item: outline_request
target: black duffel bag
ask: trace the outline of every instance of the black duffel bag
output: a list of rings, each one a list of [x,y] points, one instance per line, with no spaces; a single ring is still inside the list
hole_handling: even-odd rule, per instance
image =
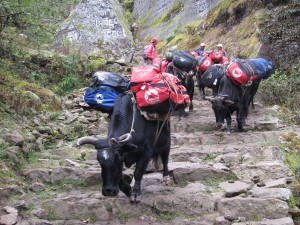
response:
[[[197,61],[193,55],[190,52],[186,51],[176,51],[173,57],[172,61],[174,66],[178,68],[179,70],[183,71],[188,72],[192,70],[196,67],[197,63]]]
[[[222,66],[216,65],[212,65],[202,74],[201,79],[201,84],[207,87],[214,89],[219,87],[220,81],[224,75],[224,68],[223,70]]]

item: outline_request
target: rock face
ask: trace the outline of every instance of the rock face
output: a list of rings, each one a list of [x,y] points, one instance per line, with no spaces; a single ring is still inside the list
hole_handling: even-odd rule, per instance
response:
[[[102,55],[100,53],[110,54],[126,61],[130,59],[129,55],[131,55],[132,47],[131,35],[129,31],[125,29],[127,24],[121,24],[124,20],[121,7],[117,1],[111,0],[110,1],[104,0],[87,0],[77,5],[71,13],[67,21],[65,21],[57,35],[55,42],[56,50],[62,52],[67,52],[71,49],[77,49],[82,53],[86,54],[90,53]]]
[[[135,18],[139,19],[142,18],[147,23],[143,26],[148,28],[144,29],[140,32],[141,37],[153,36],[157,36],[159,38],[164,38],[169,36],[173,33],[174,29],[180,27],[180,25],[186,25],[200,18],[204,18],[208,14],[209,10],[218,4],[222,0],[188,0],[183,2],[179,0],[164,0],[158,1],[150,0],[140,0],[134,2],[134,11],[133,11]],[[173,20],[173,23],[166,22],[162,22],[159,26],[151,28],[151,23],[168,14],[170,20]]]

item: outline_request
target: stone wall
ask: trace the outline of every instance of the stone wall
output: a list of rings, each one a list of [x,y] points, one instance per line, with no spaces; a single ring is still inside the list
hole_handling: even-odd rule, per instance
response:
[[[117,0],[86,0],[76,6],[70,14],[69,18],[61,25],[61,28],[58,32],[55,42],[56,50],[62,52],[71,51],[73,48],[85,54],[98,54],[111,55],[118,59],[123,59],[129,62],[132,49],[132,38],[130,32],[129,32],[124,18],[119,18],[123,16],[121,7]]]
[[[137,21],[146,21],[146,24],[143,24],[143,27],[140,28],[140,32],[141,38],[148,38],[152,36],[156,36],[159,38],[164,38],[172,35],[175,28],[186,25],[192,22],[197,19],[206,17],[210,9],[216,6],[221,0],[164,0],[157,1],[153,0],[136,0],[134,3],[134,15]],[[174,20],[170,23],[163,23],[159,26],[151,29],[151,23],[163,16],[170,10],[181,2],[184,4],[183,10],[176,14]]]

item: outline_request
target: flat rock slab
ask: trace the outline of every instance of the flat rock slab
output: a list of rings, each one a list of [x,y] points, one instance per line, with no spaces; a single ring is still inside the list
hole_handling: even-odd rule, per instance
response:
[[[231,182],[227,181],[219,184],[219,186],[223,191],[224,189],[226,197],[233,197],[238,195],[242,193],[246,193],[250,187],[251,184],[239,181],[237,181]]]
[[[262,161],[255,164],[242,164],[234,168],[233,167],[233,172],[237,175],[239,179],[244,180],[250,180],[254,176],[259,176],[262,182],[263,181],[271,179],[278,179],[282,178],[287,177],[290,175],[290,171],[288,167],[286,165],[279,161]]]
[[[251,195],[252,193],[252,197],[259,198],[265,198],[263,199],[272,198],[276,198],[284,201],[288,201],[292,196],[292,193],[290,189],[286,188],[266,188],[258,187],[251,190],[250,191]]]
[[[267,220],[256,222],[251,221],[251,222],[234,223],[231,225],[250,225],[248,224],[255,225],[294,225],[294,224],[293,220],[289,217],[286,217],[284,218],[272,220]]]
[[[229,216],[233,218],[244,217],[248,220],[255,218],[260,219],[266,218],[264,219],[277,219],[282,218],[287,216],[288,212],[288,205],[286,202],[276,199],[269,199],[247,198],[235,197],[233,198],[224,198],[217,201],[217,209],[221,214]]]
[[[173,171],[173,176],[175,180],[176,183],[186,182],[187,181],[191,182],[198,181],[202,181],[205,183],[210,182],[212,179],[216,181],[219,180],[221,181],[226,179],[228,175],[228,172],[222,170],[216,169],[212,166],[200,164],[200,163],[178,162],[174,162],[169,164],[169,167],[170,171]]]

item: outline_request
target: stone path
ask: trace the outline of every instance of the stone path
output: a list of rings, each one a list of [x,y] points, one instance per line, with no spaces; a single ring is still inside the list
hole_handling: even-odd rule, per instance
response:
[[[293,179],[291,172],[286,165],[282,154],[279,148],[279,135],[289,128],[280,125],[280,121],[272,115],[272,111],[256,103],[256,109],[251,111],[248,121],[247,132],[240,133],[236,131],[229,135],[222,131],[216,131],[214,127],[214,116],[210,102],[195,98],[194,103],[194,110],[185,118],[172,117],[172,146],[169,167],[171,172],[172,184],[168,186],[162,185],[162,174],[158,171],[154,171],[152,166],[148,165],[148,172],[144,177],[142,187],[143,196],[140,204],[131,204],[128,198],[121,192],[117,198],[109,198],[101,195],[101,170],[96,159],[96,151],[91,148],[75,148],[73,140],[61,142],[51,149],[42,152],[33,169],[33,165],[23,172],[27,185],[25,191],[19,187],[8,187],[0,190],[1,194],[9,192],[15,193],[19,198],[6,202],[4,206],[11,208],[3,208],[0,218],[0,224],[16,224],[20,225],[39,224],[65,224],[71,225],[92,224],[99,225],[110,224],[114,225],[149,224],[154,225],[171,224],[186,225],[195,224],[199,225],[260,224],[293,225],[293,221],[288,214],[290,210],[289,205],[292,195],[289,186]],[[68,124],[75,120],[85,123],[91,133],[106,135],[107,121],[94,111],[84,111],[76,109],[64,111],[68,116]],[[132,177],[132,169],[128,169],[124,173]]]

